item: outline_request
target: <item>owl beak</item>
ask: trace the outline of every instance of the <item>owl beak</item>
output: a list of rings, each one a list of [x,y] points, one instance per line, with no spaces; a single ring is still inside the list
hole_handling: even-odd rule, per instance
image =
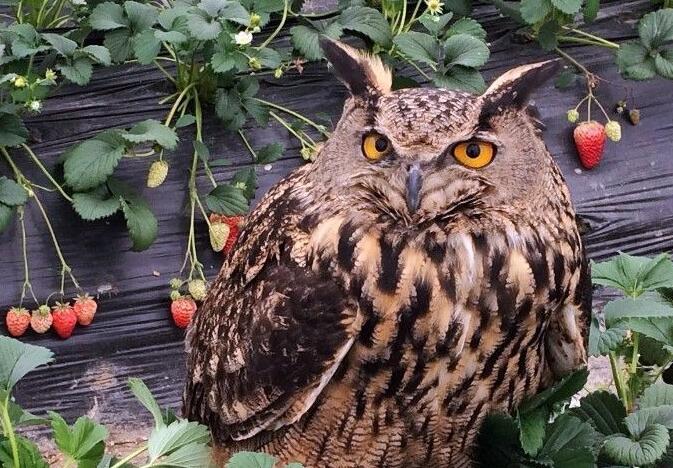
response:
[[[418,164],[414,164],[408,169],[408,173],[406,187],[406,200],[409,211],[413,214],[417,210],[420,202],[420,192],[423,180],[422,177],[422,172]]]

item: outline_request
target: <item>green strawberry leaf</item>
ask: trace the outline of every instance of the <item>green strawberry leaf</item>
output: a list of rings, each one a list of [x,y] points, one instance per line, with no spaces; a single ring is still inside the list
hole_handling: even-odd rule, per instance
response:
[[[64,162],[64,178],[67,185],[78,191],[86,191],[104,183],[113,172],[125,152],[126,143],[118,131],[104,131],[95,137],[68,149],[61,158]]]
[[[93,71],[92,61],[87,57],[81,57],[74,60],[69,65],[63,64],[57,64],[57,69],[59,69],[64,76],[66,78],[72,82],[81,86],[85,85],[90,81]]]
[[[580,406],[571,409],[570,414],[577,417],[582,420],[590,423],[597,432],[605,436],[614,434],[625,433],[627,429],[623,421],[626,416],[626,411],[621,401],[612,393],[605,391],[597,391],[588,394],[580,400]]]
[[[165,426],[163,414],[159,406],[151,392],[145,383],[141,379],[135,378],[129,378],[128,383],[129,387],[134,395],[140,402],[153,416],[155,423],[155,428],[160,428]]]
[[[110,178],[107,184],[113,195],[119,198],[123,213],[127,223],[127,227],[133,246],[133,250],[138,251],[145,250],[153,243],[157,236],[158,230],[158,222],[147,202],[126,184],[114,178]]]
[[[490,54],[488,48],[484,42],[471,35],[465,34],[457,34],[446,39],[444,45],[445,63],[449,66],[454,66],[458,65],[468,67],[480,67],[486,63]]]
[[[521,415],[517,418],[519,426],[519,438],[521,446],[526,454],[532,456],[536,455],[543,445],[545,433],[545,429],[548,417],[548,412],[543,408],[539,408],[527,414]]]
[[[0,112],[0,146],[16,146],[26,142],[28,135],[28,131],[24,125],[22,120],[15,114],[12,113]]]
[[[648,49],[640,43],[636,41],[629,41],[621,44],[616,56],[616,62],[622,75],[626,78],[636,80],[646,80],[654,77],[656,73],[656,68],[654,60],[650,55]]]
[[[583,0],[551,0],[553,5],[559,10],[564,13],[572,15],[580,11],[580,9],[582,6]]]
[[[429,33],[436,37],[446,27],[453,16],[452,12],[447,13],[439,16],[431,14],[427,12],[420,16],[418,20]]]
[[[9,179],[4,176],[0,176],[0,203],[9,206],[17,206],[25,204],[28,198],[28,194],[24,188],[13,180]]]
[[[105,66],[110,66],[112,61],[111,55],[109,50],[105,47],[97,45],[90,45],[83,47],[80,51],[84,53],[92,59],[98,63]]]
[[[378,10],[369,7],[359,6],[354,6],[344,10],[339,17],[339,22],[344,30],[349,30],[358,32],[363,34],[376,43],[383,47],[389,47],[392,42],[392,33],[388,22]]]
[[[543,20],[547,15],[551,13],[553,8],[551,0],[521,0],[519,13],[524,21],[529,24],[535,24]]]
[[[343,28],[340,23],[334,22],[327,24],[319,22],[313,23],[322,29],[314,29],[303,25],[295,26],[290,28],[291,40],[293,46],[302,56],[308,60],[320,60],[323,56],[319,43],[319,39],[321,34],[333,39],[339,39],[343,32]]]
[[[664,8],[644,15],[641,19],[638,27],[640,39],[643,45],[649,49],[656,49],[670,41],[673,40],[673,8]]]
[[[102,30],[104,31],[127,27],[129,23],[125,16],[121,5],[111,2],[105,2],[97,5],[90,14],[88,21],[91,27],[96,30]]]
[[[482,93],[486,88],[485,82],[479,71],[469,67],[458,66],[453,66],[445,75],[435,74],[432,80],[436,86],[448,89],[453,89],[462,90],[476,94]]]
[[[181,116],[180,116],[175,123],[175,128],[180,128],[192,125],[196,122],[196,120],[194,116],[190,114],[185,114]]]
[[[213,212],[229,216],[238,215],[246,213],[248,209],[248,201],[243,191],[231,185],[219,185],[206,196],[206,203],[209,209]]]
[[[24,437],[16,435],[15,437],[18,453],[18,457],[20,461],[20,466],[16,466],[14,463],[12,447],[8,439],[4,439],[0,438],[0,466],[7,468],[49,468],[49,466],[42,456],[39,449],[35,443]]]
[[[566,376],[555,384],[522,403],[519,407],[519,413],[524,415],[544,406],[549,407],[555,403],[567,400],[581,390],[587,382],[589,372],[586,368],[582,368]]]
[[[621,290],[628,296],[638,296],[647,291],[655,291],[661,288],[673,287],[673,263],[667,254],[663,253],[653,258],[633,256],[622,253],[608,261],[599,263],[592,263],[592,281],[597,284],[613,287]]]
[[[673,405],[673,385],[665,383],[655,383],[644,390],[643,394],[639,401],[639,408],[654,408],[665,405]]]
[[[583,12],[584,22],[591,22],[595,20],[597,16],[600,6],[600,0],[586,0]]]
[[[59,449],[65,456],[67,460],[72,460],[76,462],[81,466],[94,466],[102,459],[105,447],[105,440],[108,435],[107,429],[103,426],[86,417],[79,417],[71,427],[66,422],[61,416],[54,412],[50,411],[49,414],[55,443]]]
[[[10,226],[14,213],[14,208],[0,203],[0,233],[1,233]]]
[[[274,468],[276,460],[273,456],[263,453],[241,451],[235,454],[230,458],[226,465],[227,468]]]
[[[464,17],[458,20],[449,27],[445,35],[445,38],[459,34],[467,34],[483,41],[486,41],[486,32],[483,28],[480,23],[473,19]]]
[[[132,48],[132,43],[130,31],[127,29],[119,29],[108,32],[105,36],[104,46],[109,50],[113,61],[119,63],[125,61],[130,55]]]
[[[135,124],[128,132],[121,134],[124,139],[132,143],[139,143],[152,141],[169,150],[175,149],[179,138],[173,129],[156,120],[149,119]]]
[[[425,63],[431,65],[436,65],[440,52],[439,46],[434,38],[428,34],[411,31],[405,33],[401,33],[396,36],[393,41],[399,50],[404,56],[413,61]]]
[[[665,426],[658,424],[654,424],[644,428],[638,435],[636,440],[621,434],[616,434],[606,438],[603,445],[603,452],[614,462],[631,466],[640,466],[653,464],[665,454],[668,445],[670,441],[669,433]]]
[[[267,164],[271,163],[275,161],[283,155],[284,149],[283,145],[279,143],[272,143],[267,145],[266,145],[256,151],[257,158],[255,162],[259,164]]]
[[[140,64],[146,65],[150,64],[155,60],[159,53],[161,48],[161,40],[156,37],[154,29],[147,29],[133,38],[132,42],[132,46],[134,54]]]
[[[61,35],[50,33],[43,33],[41,36],[61,55],[67,57],[71,56],[77,48],[78,43]]]
[[[128,0],[124,2],[124,9],[128,18],[130,27],[133,32],[137,34],[142,32],[154,25],[156,23],[159,12],[157,8],[149,4],[140,3],[134,1]]]
[[[242,191],[248,201],[253,200],[257,186],[257,177],[253,166],[247,168],[241,169],[235,173],[231,183],[232,185]]]
[[[160,458],[169,455],[186,446],[203,445],[207,444],[210,440],[210,435],[208,429],[204,426],[197,423],[185,420],[178,420],[168,425],[156,428],[152,432],[148,441],[148,452],[151,464]]]
[[[103,184],[89,192],[77,192],[72,195],[73,201],[72,206],[82,219],[92,221],[108,217],[114,214],[121,208],[121,204],[118,198],[111,195],[105,184]]]
[[[16,383],[29,372],[43,365],[50,363],[53,359],[53,353],[48,349],[43,347],[27,344],[12,338],[0,336],[0,365],[0,389],[10,392]]]

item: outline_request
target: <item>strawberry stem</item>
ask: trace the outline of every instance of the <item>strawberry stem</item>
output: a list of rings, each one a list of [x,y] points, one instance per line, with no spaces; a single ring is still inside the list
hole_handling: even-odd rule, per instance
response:
[[[72,203],[73,199],[67,194],[59,183],[52,177],[50,173],[46,168],[28,145],[24,144],[21,145],[28,154],[35,164],[41,170],[56,189],[66,200]]]
[[[22,239],[22,248],[24,271],[24,281],[23,283],[19,307],[23,307],[23,302],[27,291],[29,291],[36,304],[39,304],[34,292],[32,285],[29,279],[29,264],[27,254],[27,243],[24,217],[25,211],[23,206],[18,208],[18,213],[20,222]]]
[[[3,433],[9,441],[11,449],[14,466],[18,467],[22,466],[20,463],[18,447],[14,430],[8,411],[10,396],[9,390],[4,400],[0,405],[0,421]]]
[[[78,282],[72,273],[72,269],[66,262],[55,234],[49,218],[42,204],[37,195],[34,192],[33,197],[41,213],[50,234],[53,244],[61,265],[61,273],[60,271],[61,281],[60,294],[64,297],[65,273],[68,273],[71,281],[77,290],[81,290]]]

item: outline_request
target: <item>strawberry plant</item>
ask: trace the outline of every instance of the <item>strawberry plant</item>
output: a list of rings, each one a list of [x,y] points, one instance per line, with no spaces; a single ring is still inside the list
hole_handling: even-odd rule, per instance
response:
[[[33,203],[37,206],[60,263],[60,294],[63,298],[66,276],[70,279],[74,287],[79,289],[79,285],[63,254],[49,216],[42,202],[42,192],[58,191],[66,200],[73,201],[71,197],[49,171],[41,159],[28,145],[29,133],[23,122],[24,116],[39,114],[44,101],[58,84],[66,81],[85,86],[91,78],[94,64],[109,65],[111,56],[105,47],[94,45],[83,45],[64,35],[38,32],[30,22],[22,22],[17,18],[17,23],[8,26],[0,25],[0,155],[9,169],[13,178],[0,175],[0,233],[8,228],[16,215],[19,220],[24,269],[24,280],[19,306],[28,294],[38,303],[30,281],[24,212],[26,204]],[[46,179],[45,183],[34,180],[26,175],[24,161],[38,169]],[[33,2],[19,2],[18,9],[25,8]],[[39,2],[43,5],[55,5],[59,2]]]
[[[114,177],[114,171],[124,156],[152,158],[147,175],[147,187],[154,188],[161,186],[170,171],[169,153],[177,144],[176,129],[192,128],[193,149],[187,185],[188,193],[189,232],[182,271],[188,282],[206,280],[196,247],[196,221],[199,214],[213,235],[224,237],[220,226],[213,227],[208,212],[228,216],[245,214],[256,187],[255,171],[251,168],[239,171],[230,183],[220,183],[215,179],[212,168],[229,163],[223,159],[214,159],[203,139],[203,106],[211,105],[225,127],[239,137],[249,151],[254,164],[267,164],[276,160],[284,149],[277,143],[256,148],[242,127],[250,119],[264,126],[273,118],[301,142],[303,154],[308,157],[316,151],[316,142],[304,126],[309,126],[318,134],[327,134],[325,127],[291,110],[258,97],[260,75],[271,74],[278,76],[291,67],[289,57],[269,45],[282,29],[291,6],[284,0],[235,2],[220,0],[204,0],[195,5],[181,3],[156,5],[127,1],[122,4],[107,2],[97,4],[86,20],[90,27],[105,34],[104,43],[116,63],[134,59],[142,64],[154,64],[176,90],[161,103],[173,102],[163,122],[145,121],[128,130],[110,130],[76,146],[63,155],[65,181],[74,192],[72,199],[74,208],[83,219],[95,220],[110,216],[120,209],[126,217],[130,234],[138,251],[147,248],[156,238],[156,220],[145,203]],[[254,38],[271,20],[272,15],[280,16],[279,23],[263,41]],[[203,195],[197,185],[197,173],[203,169],[211,186]],[[100,161],[100,153],[105,154],[104,163],[93,162]],[[145,145],[135,152],[136,144]]]
[[[26,411],[12,399],[12,390],[18,381],[29,372],[52,361],[54,356],[47,348],[22,343],[14,339],[0,336],[0,466],[15,467],[45,468],[49,467],[35,442],[17,433],[17,428],[28,426],[49,426],[56,446],[63,457],[63,467],[131,468],[135,466],[152,467],[199,468],[212,466],[209,444],[210,434],[205,426],[179,418],[171,411],[161,409],[145,384],[139,379],[129,379],[129,388],[136,398],[150,413],[154,420],[154,426],[146,443],[142,443],[131,453],[122,457],[107,453],[105,443],[109,433],[104,426],[87,417],[80,417],[70,426],[58,413],[50,411],[45,417],[38,417]]]
[[[385,62],[394,68],[410,65],[423,77],[437,86],[479,93],[485,89],[485,83],[478,69],[488,61],[489,51],[486,41],[486,33],[478,22],[465,16],[469,11],[468,2],[446,2],[454,11],[443,12],[444,3],[437,0],[429,0],[416,2],[383,0],[379,5],[361,6],[355,2],[335,16],[325,19],[313,19],[309,16],[296,14],[305,23],[291,28],[292,42],[296,50],[309,61],[323,57],[318,44],[319,35],[323,34],[334,39],[341,38],[347,31],[363,38],[369,43],[372,51],[382,56]],[[414,82],[398,79],[398,86],[408,86]]]
[[[480,458],[483,466],[552,466],[556,467],[669,466],[673,463],[673,446],[670,439],[673,426],[673,385],[662,382],[661,375],[673,362],[673,304],[670,300],[673,289],[673,263],[665,253],[652,259],[621,254],[610,261],[592,264],[593,283],[616,290],[623,296],[605,304],[601,314],[594,314],[591,322],[588,347],[589,355],[608,357],[616,393],[600,390],[586,394],[574,405],[567,406],[569,399],[585,386],[588,373],[584,370],[577,371],[521,405],[514,416],[496,415],[489,418],[482,428]]]

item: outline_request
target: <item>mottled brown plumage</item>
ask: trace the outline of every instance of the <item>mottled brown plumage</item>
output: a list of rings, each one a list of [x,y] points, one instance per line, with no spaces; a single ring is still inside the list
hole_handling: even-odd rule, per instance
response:
[[[266,450],[284,462],[299,461],[309,467],[438,467],[469,465],[476,432],[488,411],[511,411],[526,396],[584,362],[590,294],[587,266],[567,188],[526,109],[528,94],[553,72],[553,62],[520,67],[500,77],[483,96],[436,89],[410,89],[391,92],[389,74],[378,61],[332,41],[322,45],[336,72],[352,91],[339,124],[313,164],[302,167],[273,187],[248,218],[238,242],[197,315],[188,338],[188,374],[184,403],[185,415],[210,426],[222,457],[239,450]],[[491,142],[498,150],[492,162],[481,170],[464,167],[451,155],[455,143],[475,139]],[[373,163],[362,155],[363,136],[374,130],[388,138],[394,151]],[[410,183],[412,170],[422,174],[421,184]]]

